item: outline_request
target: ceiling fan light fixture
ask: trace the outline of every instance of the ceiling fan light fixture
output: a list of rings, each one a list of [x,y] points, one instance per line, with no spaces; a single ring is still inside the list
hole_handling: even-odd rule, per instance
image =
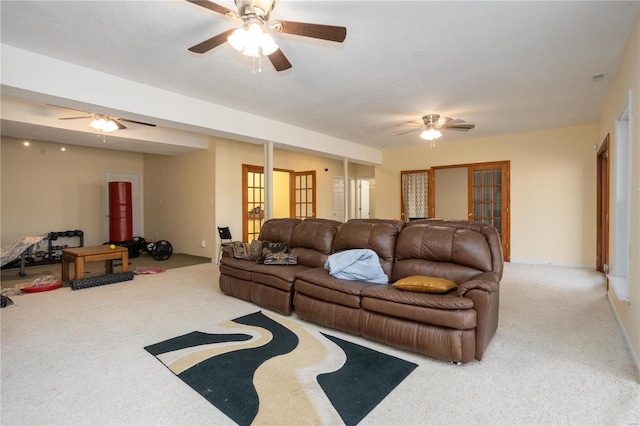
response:
[[[427,140],[432,141],[439,138],[443,135],[438,129],[432,128],[428,129],[424,128],[420,135],[420,138]]]
[[[254,22],[249,25],[248,29],[240,28],[236,29],[227,39],[233,48],[243,53],[244,55],[259,58],[261,53],[265,55],[269,55],[275,52],[278,48],[278,46],[271,35],[264,32],[260,25]]]
[[[267,56],[272,54],[273,53],[277,50],[278,50],[278,46],[271,35],[267,33],[263,33],[262,37],[261,44],[262,53]]]
[[[90,123],[91,127],[99,131],[106,132],[112,132],[118,129],[118,125],[114,121],[109,118],[99,117],[95,119]]]
[[[238,51],[242,52],[244,50],[246,42],[248,37],[247,32],[244,28],[238,28],[228,37],[228,41],[232,47]]]

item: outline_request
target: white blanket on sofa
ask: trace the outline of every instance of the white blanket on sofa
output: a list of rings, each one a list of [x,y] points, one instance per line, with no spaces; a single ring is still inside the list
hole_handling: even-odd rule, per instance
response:
[[[328,258],[325,264],[324,268],[328,270],[330,275],[336,278],[350,280],[356,280],[380,284],[388,284],[388,278],[381,267],[377,253],[369,249],[352,249],[332,254]]]

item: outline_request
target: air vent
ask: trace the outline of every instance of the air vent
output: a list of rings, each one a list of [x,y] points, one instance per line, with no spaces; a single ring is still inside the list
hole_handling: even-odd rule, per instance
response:
[[[604,79],[605,75],[604,73],[600,73],[602,74],[597,74],[592,76],[592,80],[595,82],[602,81]]]

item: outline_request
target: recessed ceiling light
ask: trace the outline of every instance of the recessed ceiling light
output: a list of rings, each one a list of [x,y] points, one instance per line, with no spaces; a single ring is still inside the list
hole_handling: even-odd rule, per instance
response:
[[[26,147],[30,146],[30,142],[29,141],[25,141],[24,140],[23,145]]]
[[[66,148],[65,147],[61,147],[61,151],[64,152],[66,151]]]

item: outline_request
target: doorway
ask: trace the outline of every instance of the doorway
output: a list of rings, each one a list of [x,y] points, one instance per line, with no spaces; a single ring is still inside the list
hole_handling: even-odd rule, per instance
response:
[[[281,218],[292,217],[303,219],[316,216],[316,171],[310,171],[296,172],[292,170],[280,169],[273,169],[274,186],[273,209],[274,218]],[[258,239],[265,217],[264,209],[265,205],[265,192],[264,167],[242,164],[243,241],[248,242]]]
[[[430,169],[416,170],[401,171],[401,185],[400,189],[401,203],[401,220],[405,222],[412,220],[435,217],[434,198],[434,182],[433,171]]]
[[[103,191],[104,223],[103,231],[104,242],[109,241],[109,182],[130,182],[132,187],[132,230],[134,236],[144,236],[144,230],[142,204],[141,174],[137,173],[117,172],[104,172],[104,187]]]
[[[467,164],[432,167],[433,169],[401,171],[401,218],[406,222],[416,218],[436,217],[475,221],[492,225],[497,229],[501,238],[504,260],[510,261],[510,161],[505,161]]]

